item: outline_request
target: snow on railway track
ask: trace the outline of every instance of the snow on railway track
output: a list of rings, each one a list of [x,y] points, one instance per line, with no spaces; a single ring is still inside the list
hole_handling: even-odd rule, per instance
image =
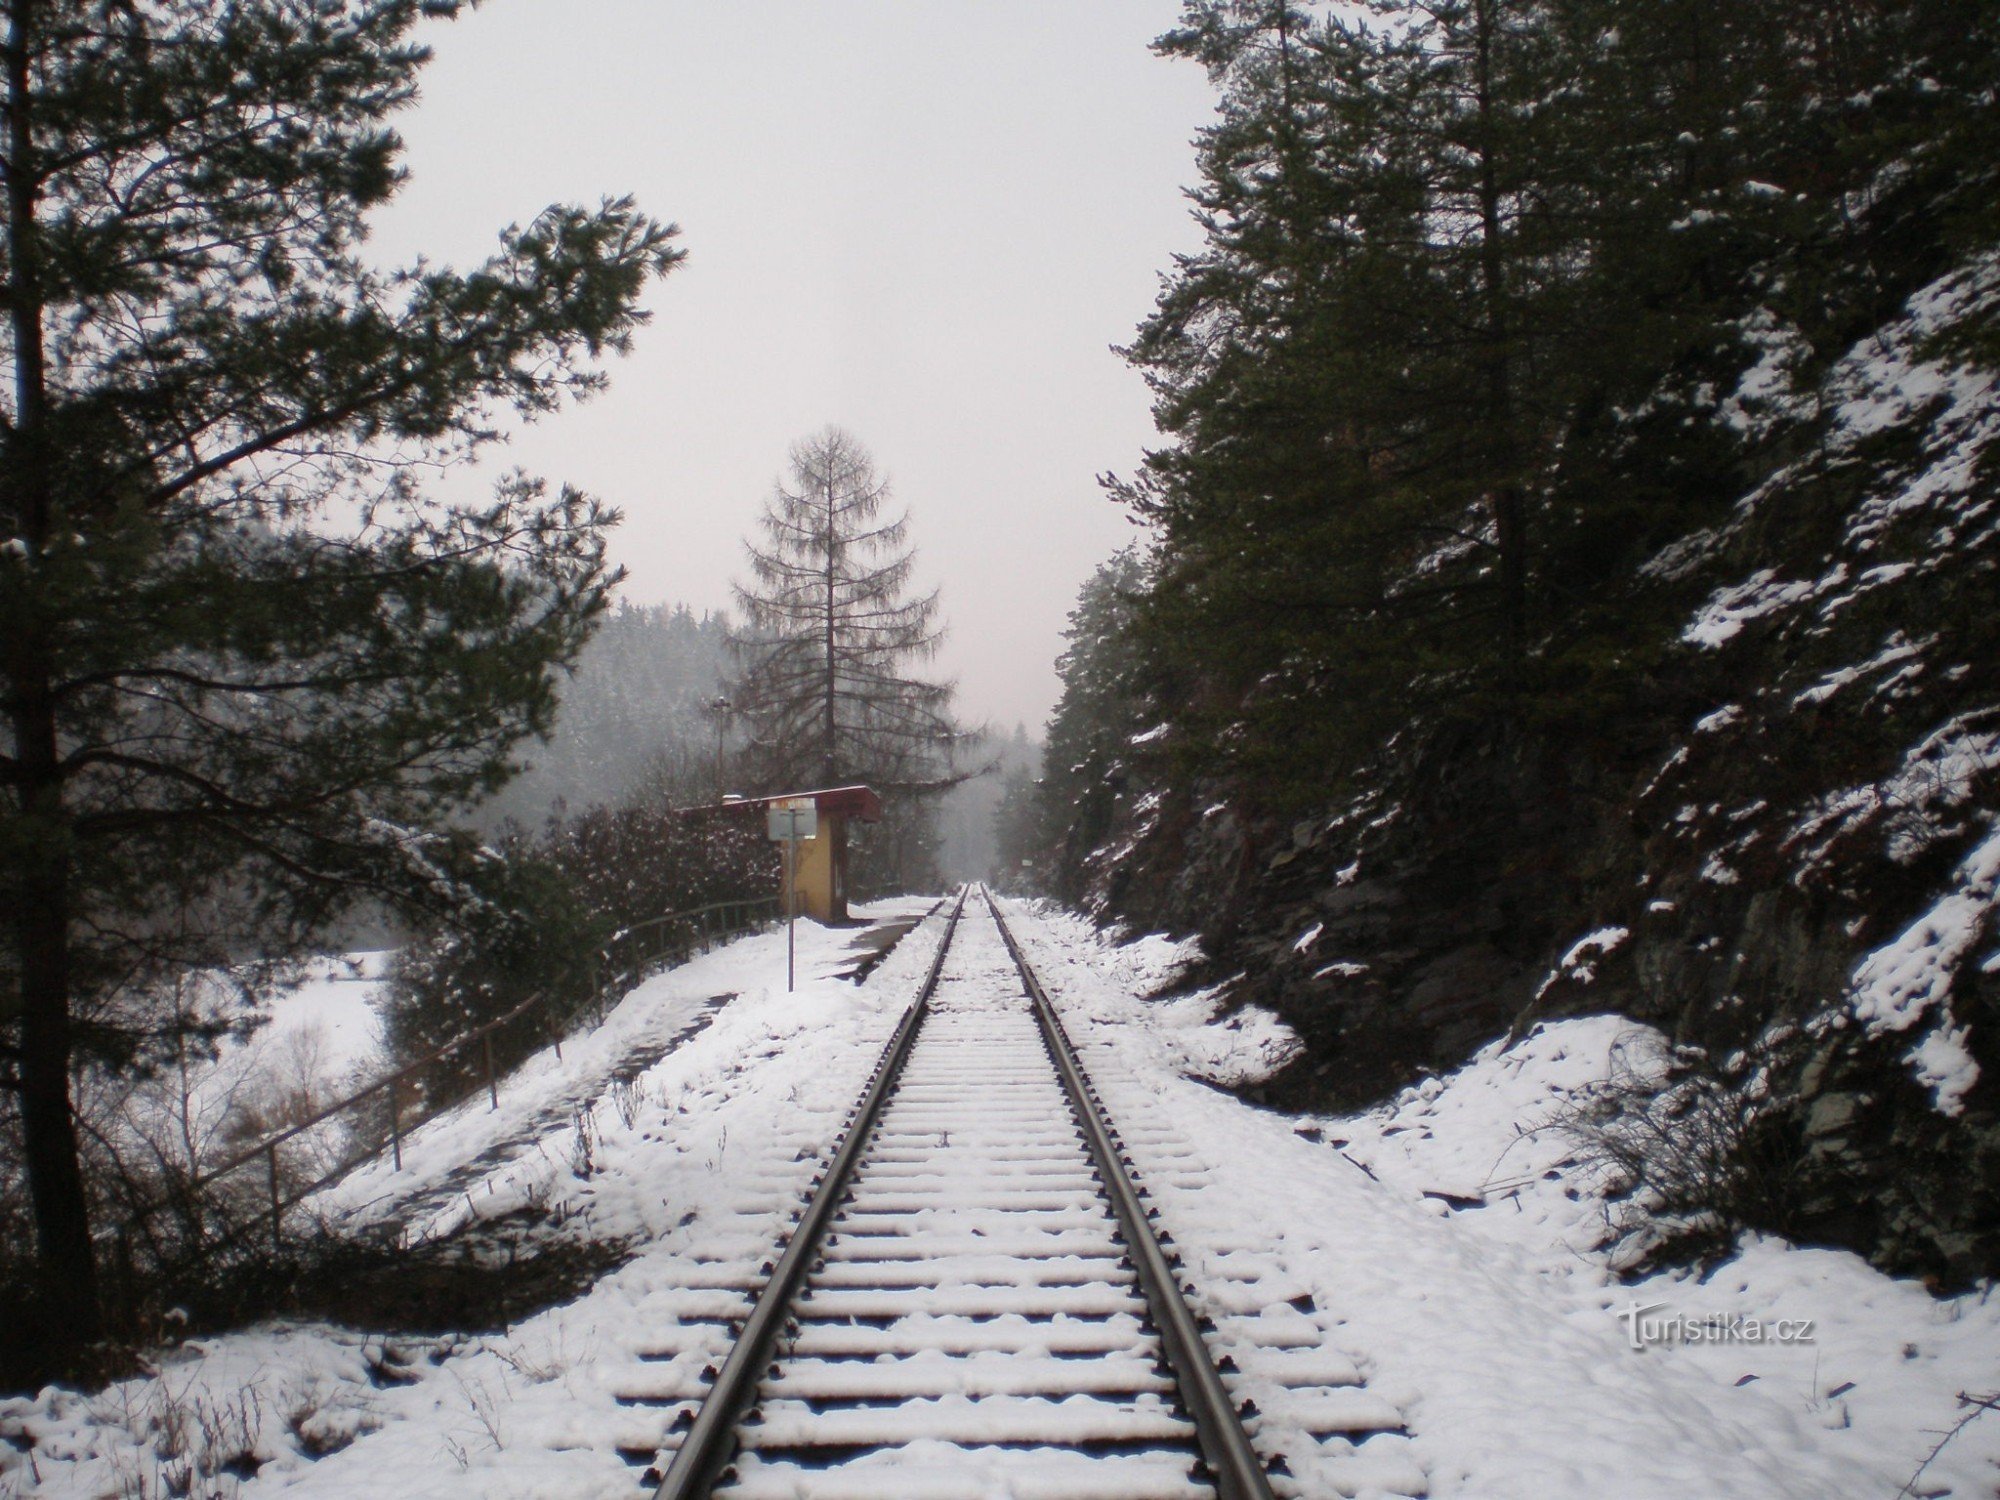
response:
[[[718,1376],[747,1364],[746,1408],[719,1415],[734,1464],[711,1492],[724,1497],[1032,1497],[1137,1500],[1150,1496],[1383,1495],[1421,1491],[1421,1470],[1382,1462],[1393,1431],[1353,1445],[1359,1423],[1395,1424],[1394,1411],[1356,1407],[1358,1371],[1318,1345],[1321,1322],[1285,1303],[1246,1321],[1224,1292],[1167,1317],[1161,1295],[1186,1273],[1144,1233],[1145,1203],[1106,1200],[1128,1157],[1171,1182],[1170,1128],[1130,1110],[1127,1142],[1103,1124],[1080,1072],[1066,1090],[1031,1001],[986,904],[969,903],[957,933],[939,909],[862,985],[816,977],[797,997],[755,987],[696,1038],[586,1108],[554,1138],[496,1164],[463,1195],[468,1213],[536,1200],[633,1252],[581,1298],[489,1335],[388,1336],[283,1324],[188,1344],[159,1377],[125,1382],[97,1397],[0,1404],[0,1495],[174,1494],[202,1475],[246,1496],[643,1496],[698,1430]],[[779,1307],[773,1347],[744,1362],[739,1351],[789,1246],[799,1248],[802,1300]],[[755,938],[735,958],[747,980],[783,951]],[[814,1191],[850,1153],[864,1170],[834,1195]],[[213,1427],[216,1441],[192,1456],[161,1434]],[[910,1038],[901,1079],[875,1061],[897,1034]],[[1186,1338],[1216,1400],[1191,1397]],[[1235,1429],[1240,1463],[1216,1456],[1216,1424]],[[927,963],[938,983],[927,1007],[909,1004]],[[865,1083],[882,1108],[857,1124],[853,1100]],[[1201,1346],[1228,1340],[1219,1373]],[[1231,1407],[1242,1399],[1256,1451]],[[819,1212],[828,1234],[800,1233]]]
[[[1322,1350],[1310,1308],[1251,1306],[1270,1279],[1251,1261],[1190,1313],[1123,1169],[1130,1161],[1093,1099],[1064,1037],[988,902],[969,904],[861,1105],[850,1136],[780,1261],[753,1231],[721,1253],[706,1300],[692,1299],[625,1398],[659,1416],[659,1496],[855,1500],[1002,1496],[1118,1500],[1158,1497],[1421,1493],[1422,1473],[1399,1452],[1359,1456],[1361,1439],[1401,1429],[1400,1413],[1364,1391],[1352,1363]],[[1233,1407],[1240,1403],[1267,1451],[1253,1452]],[[1224,1351],[1219,1373],[1204,1350],[1202,1331]],[[727,1349],[718,1332],[725,1318],[743,1337]],[[754,1312],[744,1299],[768,1277]]]
[[[937,1061],[918,1051],[909,1092],[873,1130],[852,1131],[853,1106],[941,947],[948,916],[936,910],[862,983],[851,982],[853,933],[802,925],[800,987],[787,994],[783,935],[746,939],[683,975],[692,995],[739,991],[711,1025],[470,1186],[463,1207],[483,1219],[526,1201],[519,1242],[618,1244],[631,1257],[579,1296],[500,1327],[463,1316],[357,1329],[284,1320],[149,1350],[155,1369],[97,1389],[0,1398],[0,1498],[196,1494],[292,1500],[641,1500],[689,1428],[836,1151],[869,1146],[869,1174],[812,1257],[808,1311],[749,1372],[753,1412],[737,1492],[1024,1495],[1203,1493],[1178,1382],[1156,1363],[1158,1315],[1129,1301],[1131,1243],[1107,1256],[1105,1212],[1067,1194],[1085,1175],[1039,1154],[1064,1119],[1027,1059],[992,934],[974,905],[931,1025],[966,1033]],[[1249,1106],[1195,1080],[1247,1077],[1280,1058],[1287,1038],[1256,1011],[1217,1014],[1213,996],[1158,997],[1182,957],[1160,940],[1112,946],[1072,916],[1001,903],[1116,1131],[1112,1159],[1129,1158],[1227,1393],[1278,1496],[1442,1495],[1823,1500],[1895,1493],[1953,1420],[1955,1393],[1988,1389],[1997,1314],[1978,1294],[1942,1301],[1845,1257],[1760,1240],[1716,1276],[1619,1284],[1589,1258],[1590,1184],[1562,1171],[1562,1143],[1514,1129],[1603,1075],[1613,1023],[1571,1021],[1363,1118],[1299,1120]],[[1813,1317],[1820,1341],[1809,1347],[1630,1348],[1620,1309],[1638,1297],[1682,1310]],[[548,1079],[532,1071],[504,1087],[491,1130],[406,1154],[400,1202],[545,1105]],[[1994,1440],[1972,1427],[1925,1474],[1931,1492],[1990,1495]],[[626,1003],[632,1035],[670,1032],[679,996],[652,984]],[[1448,1208],[1434,1188],[1464,1189],[1499,1160],[1510,1188]],[[1096,1306],[1030,1307],[1028,1298],[1102,1298]],[[588,1048],[565,1048],[566,1062],[596,1076]],[[903,924],[930,902],[876,911]],[[1156,1413],[1171,1435],[1132,1435]]]

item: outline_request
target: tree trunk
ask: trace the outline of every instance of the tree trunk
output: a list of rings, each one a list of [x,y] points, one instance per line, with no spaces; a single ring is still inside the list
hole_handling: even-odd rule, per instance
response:
[[[836,567],[837,557],[836,500],[833,468],[829,463],[826,480],[827,515],[824,644],[825,657],[823,786],[834,786],[838,778],[837,662],[836,655]]]
[[[1483,362],[1485,374],[1485,421],[1491,435],[1486,460],[1490,470],[1501,588],[1502,636],[1507,674],[1516,674],[1526,650],[1527,578],[1526,500],[1517,470],[1519,457],[1514,435],[1501,199],[1498,177],[1495,113],[1493,98],[1493,0],[1480,0],[1475,9],[1477,61],[1476,100],[1479,117],[1479,202],[1481,218],[1481,273],[1485,318]]]
[[[98,1337],[100,1319],[89,1217],[70,1093],[72,1051],[68,933],[68,852],[59,847],[32,860],[20,912],[17,943],[22,999],[20,1097],[25,1164],[36,1227],[40,1280],[52,1312],[49,1329],[80,1344]]]
[[[17,798],[31,837],[19,876],[22,885],[14,930],[21,1003],[20,1097],[25,1165],[35,1220],[40,1279],[49,1303],[49,1334],[76,1345],[98,1337],[100,1318],[89,1218],[70,1091],[73,1054],[70,935],[72,863],[54,699],[52,641],[44,620],[31,608],[27,626],[8,647]],[[35,28],[33,0],[14,0],[8,34],[6,202],[10,318],[15,366],[15,404],[11,464],[19,489],[5,497],[27,549],[28,589],[42,583],[43,561],[54,525],[44,449],[47,412],[46,366],[36,221],[38,191],[28,54]]]

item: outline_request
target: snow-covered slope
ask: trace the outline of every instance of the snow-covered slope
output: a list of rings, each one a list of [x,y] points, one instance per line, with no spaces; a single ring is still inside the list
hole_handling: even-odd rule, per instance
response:
[[[615,1452],[634,1424],[616,1399],[634,1347],[676,1319],[675,1289],[699,1278],[697,1259],[719,1234],[756,1234],[775,1244],[822,1147],[830,1141],[935,949],[938,924],[918,929],[860,987],[838,976],[855,964],[854,932],[799,923],[799,989],[788,995],[783,930],[744,939],[639,986],[597,1032],[536,1058],[503,1084],[497,1111],[481,1096],[412,1135],[400,1174],[380,1162],[324,1196],[319,1206],[365,1224],[386,1219],[416,1236],[537,1203],[562,1235],[631,1240],[637,1254],[575,1303],[548,1311],[497,1337],[421,1338],[283,1322],[159,1351],[157,1374],[86,1394],[50,1388],[33,1400],[0,1401],[0,1496],[125,1496],[302,1494],[598,1496],[636,1491],[634,1472]],[[733,995],[701,1033],[628,1077],[620,1065],[656,1038],[673,1036],[715,994]],[[888,918],[932,905],[904,900],[856,909]]]
[[[1361,1117],[1294,1119],[1223,1093],[1284,1061],[1289,1035],[1267,1014],[1218,1015],[1214,995],[1141,1000],[1180,973],[1190,950],[1155,938],[1114,947],[1077,919],[1015,907],[1015,921],[1184,1256],[1198,1294],[1304,1306],[1409,1428],[1358,1447],[1367,1484],[1443,1497],[1889,1499],[1962,1413],[1957,1395],[2000,1386],[2000,1298],[1936,1299],[1844,1255],[1753,1239],[1706,1281],[1679,1275],[1620,1285],[1605,1265],[1602,1187],[1548,1119],[1609,1073],[1618,1048],[1642,1065],[1655,1037],[1607,1017],[1561,1020]],[[635,1256],[579,1297],[495,1335],[425,1340],[319,1326],[272,1325],[162,1351],[159,1374],[88,1395],[51,1391],[0,1405],[0,1496],[168,1495],[201,1468],[200,1494],[586,1498],[638,1493],[635,1470],[614,1451],[651,1431],[616,1399],[647,1342],[714,1301],[702,1268],[726,1246],[777,1239],[934,951],[942,922],[920,926],[863,985],[828,977],[846,965],[849,935],[802,925],[802,988],[783,993],[781,937],[749,938],[632,995],[620,1025],[661,1028],[698,992],[736,992],[705,1029],[622,1082],[566,1046],[567,1082],[537,1065],[507,1087],[500,1109],[441,1121],[411,1149],[402,1202],[456,1175],[593,1075],[611,1079],[561,1127],[489,1162],[459,1195],[463,1213],[484,1215],[530,1199],[567,1208],[563,1233],[630,1237]],[[1974,1500],[2000,1479],[2000,1414],[1968,1426],[1931,1463],[1911,1493]],[[1809,1342],[1643,1342],[1677,1313],[1686,1325],[1734,1319],[1812,1323]],[[381,1177],[348,1190],[358,1204],[396,1200]]]
[[[2000,693],[2000,258],[1988,250],[1925,256],[1864,312],[1805,330],[1764,306],[1735,321],[1694,389],[1675,373],[1629,420],[1630,535],[1574,557],[1601,601],[1541,644],[1548,674],[1524,701],[1434,712],[1376,704],[1383,738],[1355,764],[1328,763],[1325,805],[1291,803],[1224,769],[1188,783],[1199,749],[1141,755],[1151,742],[1199,736],[1212,708],[1131,735],[1115,781],[1120,815],[1083,871],[1103,917],[1200,935],[1236,999],[1272,1008],[1301,1038],[1299,1057],[1264,1092],[1299,1108],[1361,1107],[1540,1019],[1611,1009],[1657,1026],[1757,1119],[1760,1187],[1715,1206],[1760,1229],[1859,1250],[1882,1268],[1963,1287],[2000,1272]],[[1534,522],[1587,533],[1602,477]],[[1297,713],[1347,714],[1300,685]]]
[[[1341,1349],[1402,1406],[1435,1494],[1489,1497],[1895,1497],[1941,1437],[1970,1413],[1959,1394],[2000,1395],[2000,1297],[1984,1290],[1941,1300],[1844,1252],[1802,1249],[1754,1235],[1706,1278],[1679,1272],[1622,1284],[1609,1269],[1606,1185],[1556,1122],[1620,1067],[1647,1067],[1659,1034],[1614,1016],[1548,1023],[1510,1049],[1496,1042],[1450,1076],[1430,1079],[1360,1117],[1293,1117],[1261,1110],[1175,1075],[1249,1077],[1283,1056],[1269,1014],[1253,1011],[1194,1025],[1217,999],[1135,1000],[1173,981],[1190,949],[1156,937],[1111,947],[1080,920],[1047,912],[1025,929],[1032,956],[1062,1004],[1114,1116],[1145,1108],[1170,1119],[1213,1165],[1189,1186],[1154,1187],[1178,1241],[1254,1236],[1270,1248],[1274,1292],[1306,1292],[1340,1317]],[[2000,1488],[2000,1411],[1970,1423],[1924,1471],[1912,1494],[1973,1500]]]

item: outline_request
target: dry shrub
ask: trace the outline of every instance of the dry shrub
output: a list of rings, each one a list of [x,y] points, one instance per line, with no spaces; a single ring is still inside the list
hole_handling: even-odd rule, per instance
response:
[[[1603,1201],[1608,1257],[1614,1270],[1633,1275],[1667,1264],[1711,1264],[1727,1255],[1744,1229],[1786,1230],[1795,1218],[1799,1148],[1795,1126],[1772,1106],[1758,1075],[1726,1077],[1699,1048],[1661,1048],[1651,1042],[1615,1047],[1607,1079],[1577,1094],[1547,1125],[1565,1139]]]
[[[181,1497],[224,1500],[238,1493],[242,1481],[254,1476],[269,1455],[264,1451],[262,1393],[254,1383],[224,1396],[177,1387],[165,1379],[149,1384],[142,1401],[134,1408],[128,1387],[119,1387],[116,1400],[125,1404],[114,1409],[110,1397],[99,1399],[96,1416],[99,1423],[124,1427],[145,1446],[116,1460],[118,1500],[177,1500]]]

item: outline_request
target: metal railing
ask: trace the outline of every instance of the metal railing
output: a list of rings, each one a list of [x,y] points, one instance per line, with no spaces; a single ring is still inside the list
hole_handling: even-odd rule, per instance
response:
[[[603,995],[622,979],[636,979],[649,967],[678,955],[683,962],[698,943],[704,951],[721,938],[746,931],[763,921],[783,918],[781,897],[773,896],[718,902],[665,914],[614,932],[598,957],[609,962],[616,947],[631,950],[619,956],[619,967],[608,975],[593,975],[593,985],[601,1021]]]
[[[606,997],[627,990],[650,973],[780,917],[781,901],[773,897],[718,902],[667,914],[618,930],[592,958],[587,998],[554,990],[538,991],[505,1012],[378,1077],[348,1095],[230,1155],[221,1162],[171,1184],[167,1191],[130,1209],[116,1234],[120,1271],[131,1277],[134,1238],[148,1238],[157,1257],[160,1247],[149,1231],[152,1218],[166,1208],[179,1207],[183,1221],[197,1235],[210,1207],[203,1200],[204,1191],[222,1179],[258,1163],[266,1169],[267,1201],[253,1216],[206,1243],[217,1247],[231,1243],[268,1216],[274,1247],[281,1247],[283,1213],[311,1194],[387,1150],[400,1171],[404,1136],[464,1101],[472,1090],[429,1099],[412,1081],[425,1070],[478,1044],[483,1056],[483,1071],[492,1108],[498,1109],[499,1066],[493,1045],[496,1032],[565,998],[573,1007],[559,1015],[549,1013],[547,1035],[560,1060],[564,1024],[587,1011],[599,1027],[607,1015]],[[279,1148],[384,1094],[387,1106],[386,1132],[358,1136],[359,1145],[330,1166],[315,1161],[302,1181],[284,1171]]]

